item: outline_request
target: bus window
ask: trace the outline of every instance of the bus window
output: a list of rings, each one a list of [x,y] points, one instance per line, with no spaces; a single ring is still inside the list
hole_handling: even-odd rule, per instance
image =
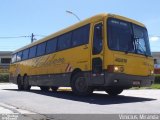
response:
[[[17,61],[16,59],[17,62],[22,60],[22,52],[19,52],[17,55]]]
[[[15,63],[16,61],[16,54],[12,55],[12,63]]]
[[[143,54],[151,56],[150,48],[149,44],[149,40],[148,36],[147,31],[146,29],[137,25],[133,25],[134,36],[136,49],[136,52],[140,54]]]
[[[29,49],[27,49],[23,51],[22,61],[23,60],[24,60],[28,59]]]
[[[72,32],[61,35],[58,39],[58,50],[61,50],[66,49],[71,47],[71,33]]]
[[[84,26],[73,31],[72,38],[72,44],[73,48],[75,46],[84,45],[82,44],[87,44],[89,40],[89,37],[90,25],[85,25],[87,26]]]
[[[93,44],[93,50],[92,52],[95,56],[95,54],[99,54],[102,50],[102,23],[98,23],[100,24],[95,25],[94,29],[94,33]]]
[[[36,46],[34,46],[30,48],[29,54],[29,58],[32,58],[36,56]]]
[[[48,54],[56,51],[57,39],[58,38],[53,38],[55,39],[52,39],[48,41],[47,41],[46,54]]]
[[[46,42],[42,43],[37,46],[37,55],[35,56],[40,56],[45,54]]]
[[[125,51],[134,52],[134,48],[133,43],[131,31],[131,25],[127,22],[111,18],[108,21],[108,44],[110,45],[108,45],[110,49],[118,51]]]

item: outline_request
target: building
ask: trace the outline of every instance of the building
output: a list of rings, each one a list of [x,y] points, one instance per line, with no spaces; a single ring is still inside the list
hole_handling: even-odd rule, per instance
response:
[[[7,73],[9,72],[9,67],[11,60],[11,56],[12,52],[10,51],[0,51],[0,74]]]
[[[160,74],[160,52],[152,52],[152,55],[154,59],[154,63],[155,65],[154,64],[155,70],[155,74]]]

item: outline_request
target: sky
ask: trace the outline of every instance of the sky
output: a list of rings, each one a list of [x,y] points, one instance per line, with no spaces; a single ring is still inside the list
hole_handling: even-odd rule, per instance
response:
[[[150,37],[151,51],[160,51],[160,13],[159,15],[160,9],[160,0],[0,0],[0,51],[13,51],[30,43],[31,41],[30,37],[31,33],[34,33],[37,40],[69,26],[78,22],[78,21],[73,15],[66,13],[66,10],[69,10],[73,12],[78,15],[81,20],[83,20],[90,17],[100,13],[111,13],[120,15],[134,19],[145,24],[148,30],[148,33]],[[25,36],[27,37],[13,38],[5,38],[8,37],[18,37],[21,36]]]

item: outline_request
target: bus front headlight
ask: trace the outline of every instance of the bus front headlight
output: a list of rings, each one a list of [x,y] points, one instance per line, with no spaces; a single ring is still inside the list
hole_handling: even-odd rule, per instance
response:
[[[118,65],[109,65],[108,68],[108,72],[124,72],[124,66]]]
[[[119,68],[116,66],[114,66],[114,71],[117,72],[119,71]]]
[[[150,73],[152,76],[154,74],[154,70],[151,70]]]

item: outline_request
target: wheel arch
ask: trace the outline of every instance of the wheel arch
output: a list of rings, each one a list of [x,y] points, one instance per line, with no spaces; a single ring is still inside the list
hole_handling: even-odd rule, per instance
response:
[[[71,84],[73,76],[79,72],[83,72],[82,71],[80,68],[77,68],[73,70],[71,74],[70,80],[70,84]]]

